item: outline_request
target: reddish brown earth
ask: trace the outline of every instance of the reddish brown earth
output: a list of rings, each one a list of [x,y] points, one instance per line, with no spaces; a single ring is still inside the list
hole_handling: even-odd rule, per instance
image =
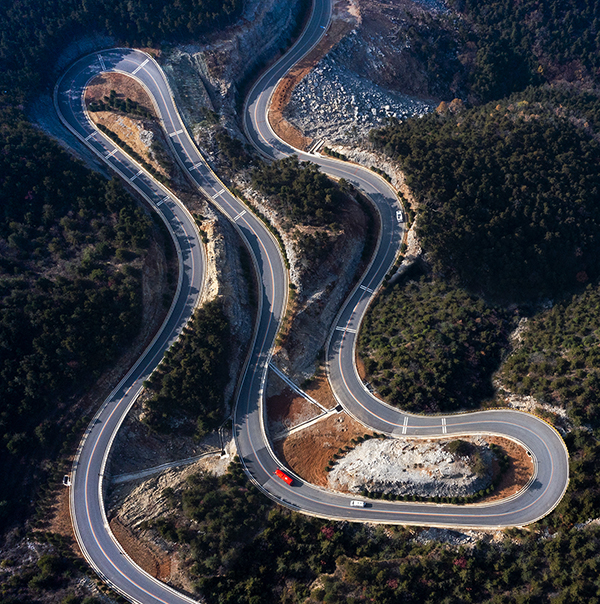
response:
[[[502,477],[499,485],[495,490],[493,494],[482,501],[489,502],[499,500],[513,495],[523,488],[529,481],[533,475],[534,468],[531,457],[527,455],[526,450],[521,446],[511,440],[499,437],[491,436],[485,438],[489,443],[498,445],[509,458],[510,464],[507,470]]]
[[[171,557],[149,543],[141,540],[132,530],[125,526],[117,519],[113,518],[110,522],[110,527],[118,541],[125,551],[141,568],[154,577],[162,581],[168,580],[171,574]]]
[[[322,410],[305,398],[286,387],[279,394],[268,397],[266,402],[269,427],[272,437],[284,428],[290,428],[321,414]],[[306,393],[328,410],[334,408],[337,404],[324,371],[320,369],[315,377],[303,389]],[[276,374],[271,374],[269,379],[278,380]]]
[[[312,140],[303,136],[301,132],[284,118],[283,112],[290,100],[294,89],[297,85],[317,64],[344,36],[352,30],[353,25],[343,20],[333,20],[327,32],[315,48],[290,70],[280,81],[273,94],[268,117],[271,126],[277,135],[289,144],[300,149],[305,149],[311,144]]]
[[[269,429],[273,437],[284,428],[291,428],[318,415],[323,412],[320,408],[287,387],[284,391],[277,395],[272,396],[267,400],[267,404]]]
[[[328,463],[339,449],[351,444],[351,440],[371,432],[343,412],[329,417],[290,436],[276,445],[276,451],[281,460],[302,478],[313,484],[326,487],[328,474],[325,469]]]

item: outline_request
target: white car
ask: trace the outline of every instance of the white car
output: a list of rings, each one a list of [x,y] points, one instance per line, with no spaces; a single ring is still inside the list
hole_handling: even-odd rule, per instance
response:
[[[365,507],[366,505],[366,503],[364,501],[360,500],[351,500],[350,502],[350,506],[353,507]]]
[[[404,222],[403,212],[400,210],[399,209],[396,213],[397,222],[400,223]]]

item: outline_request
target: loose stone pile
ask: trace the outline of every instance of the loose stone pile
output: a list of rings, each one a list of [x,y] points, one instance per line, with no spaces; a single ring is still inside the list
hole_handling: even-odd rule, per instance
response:
[[[388,91],[359,76],[338,63],[330,53],[314,68],[294,90],[291,100],[284,113],[285,117],[308,137],[315,139],[325,138],[331,142],[342,142],[366,135],[372,128],[384,126],[390,117],[401,119],[414,116],[421,116],[433,109],[433,105],[426,102]]]

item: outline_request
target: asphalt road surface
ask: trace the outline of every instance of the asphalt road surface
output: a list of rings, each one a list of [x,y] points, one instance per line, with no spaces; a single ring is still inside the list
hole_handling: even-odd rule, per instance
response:
[[[356,334],[368,303],[395,259],[402,236],[402,226],[397,220],[398,199],[388,184],[374,173],[358,166],[298,152],[273,135],[265,115],[275,82],[324,35],[331,14],[330,0],[317,0],[309,24],[295,46],[258,81],[249,96],[245,111],[246,129],[249,138],[265,156],[276,158],[293,153],[319,164],[325,173],[348,180],[367,194],[381,213],[382,230],[373,262],[338,314],[327,349],[330,379],[337,399],[352,416],[375,430],[392,435],[430,436],[485,434],[504,435],[524,444],[534,459],[537,473],[527,488],[514,497],[493,504],[462,506],[374,501],[364,508],[350,508],[350,497],[313,486],[286,470],[294,478],[291,486],[273,475],[281,467],[274,455],[265,428],[264,390],[272,346],[287,302],[287,272],[277,243],[259,219],[224,187],[207,165],[183,125],[162,70],[147,54],[129,49],[112,49],[90,55],[72,65],[56,86],[55,103],[62,122],[148,200],[172,231],[181,261],[177,294],[162,329],[134,367],[104,403],[82,440],[71,478],[71,512],[77,538],[87,559],[106,582],[135,602],[187,602],[194,601],[149,576],[128,558],[108,528],[103,502],[104,468],[116,432],[147,378],[190,317],[200,297],[203,283],[203,250],[193,219],[177,199],[92,126],[83,108],[83,91],[92,76],[110,70],[131,75],[144,85],[154,101],[176,158],[197,184],[232,221],[250,248],[260,280],[259,313],[252,350],[239,390],[234,420],[237,448],[249,477],[271,498],[295,510],[325,518],[403,524],[456,527],[499,527],[527,525],[548,513],[560,500],[568,483],[568,455],[562,439],[554,429],[532,415],[503,410],[458,415],[425,417],[404,414],[373,397],[359,380],[353,360]]]

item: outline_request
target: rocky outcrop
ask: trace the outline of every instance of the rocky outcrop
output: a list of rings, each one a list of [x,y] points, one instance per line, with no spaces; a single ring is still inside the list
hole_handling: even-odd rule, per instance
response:
[[[482,475],[477,475],[472,469],[468,458],[448,452],[444,446],[449,441],[437,440],[426,441],[405,439],[391,440],[369,440],[359,445],[340,460],[329,474],[329,487],[359,494],[363,489],[384,494],[430,497],[440,496],[444,497],[467,496],[486,488],[491,484],[493,455],[486,442],[481,439],[474,439],[479,453],[489,471]]]
[[[316,68],[297,85],[291,97],[291,101],[284,112],[284,117],[310,139],[324,139],[329,143],[349,143],[366,137],[371,129],[384,126],[390,118],[404,119],[408,117],[420,116],[432,110],[438,104],[428,102],[386,89],[360,76],[341,62],[339,57],[340,51],[336,49],[320,61]]]

